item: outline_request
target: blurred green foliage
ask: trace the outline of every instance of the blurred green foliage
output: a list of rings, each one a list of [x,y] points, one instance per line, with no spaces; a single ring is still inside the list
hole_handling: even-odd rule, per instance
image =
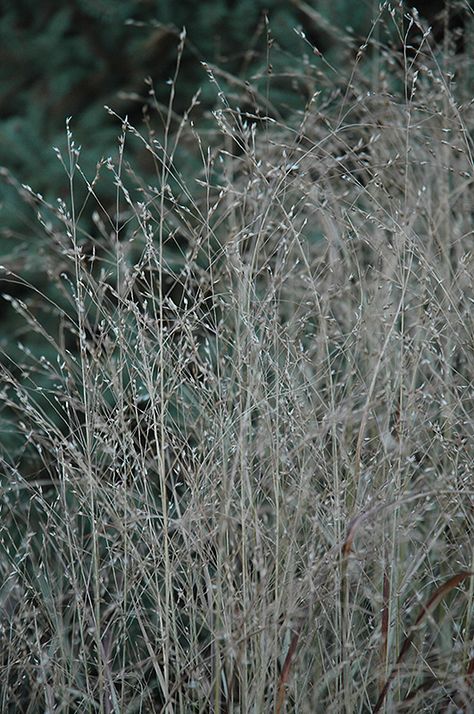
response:
[[[302,27],[310,38],[317,35],[313,19],[295,3],[284,0],[242,0],[238,2],[213,0],[196,4],[193,0],[173,3],[168,0],[131,0],[92,2],[73,0],[59,5],[53,0],[47,0],[39,5],[31,0],[21,0],[5,9],[0,20],[0,164],[9,168],[19,179],[51,199],[68,194],[64,172],[52,150],[53,146],[65,148],[65,118],[72,115],[76,141],[84,146],[80,163],[86,173],[91,174],[99,156],[113,153],[119,126],[104,110],[104,104],[110,105],[121,115],[127,115],[132,123],[141,121],[143,105],[149,100],[144,78],[150,76],[153,80],[159,103],[167,104],[169,92],[168,81],[174,72],[179,32],[185,26],[187,37],[174,107],[179,115],[187,108],[195,92],[201,87],[201,113],[212,107],[216,98],[216,89],[208,80],[201,61],[217,66],[227,74],[217,78],[224,91],[242,91],[242,85],[231,78],[255,81],[263,91],[268,88],[267,61],[267,31],[273,42],[270,61],[273,65],[272,84],[279,106],[294,101],[295,84],[288,76],[306,48],[292,28]],[[21,227],[20,208],[13,189],[2,184],[0,222],[2,232],[1,255],[17,244],[18,234],[29,238],[29,228]],[[329,13],[330,21],[340,26],[356,22],[362,26],[370,8],[353,10],[348,3],[326,3],[321,8]],[[328,44],[322,32],[318,44]],[[267,13],[269,18],[269,31],[263,19]]]

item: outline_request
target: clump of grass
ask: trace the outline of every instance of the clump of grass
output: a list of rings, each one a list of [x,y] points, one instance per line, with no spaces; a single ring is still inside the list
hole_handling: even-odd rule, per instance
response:
[[[286,123],[242,113],[222,95],[211,146],[192,125],[192,108],[180,121],[165,119],[163,136],[141,133],[124,118],[116,156],[99,161],[95,178],[85,177],[69,126],[67,155],[61,157],[69,183],[69,200],[53,206],[25,187],[51,244],[41,259],[57,291],[54,303],[31,291],[29,302],[10,301],[44,349],[41,359],[24,348],[21,366],[3,359],[1,401],[4,414],[15,413],[20,448],[2,455],[1,616],[1,700],[2,711],[95,712],[266,712],[469,711],[472,706],[472,610],[473,606],[472,501],[473,370],[472,347],[472,103],[449,73],[473,70],[429,48],[427,33],[414,54],[399,56],[378,44],[377,76],[363,77],[361,48],[350,78],[318,97],[320,72],[306,73],[310,99],[303,112]],[[156,166],[156,181],[150,186],[127,161],[127,142],[139,141]],[[202,153],[202,174],[184,178],[174,158],[183,136]],[[114,181],[117,205],[107,209],[100,201],[100,182]],[[76,205],[77,185],[86,189],[86,201]],[[7,265],[5,279],[22,280]],[[56,328],[43,328],[52,312]],[[173,82],[168,117],[173,112]]]

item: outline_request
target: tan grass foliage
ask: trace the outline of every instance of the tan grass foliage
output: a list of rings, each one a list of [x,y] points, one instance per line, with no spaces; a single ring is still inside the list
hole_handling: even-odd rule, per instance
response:
[[[59,296],[52,305],[32,290],[29,302],[10,301],[45,348],[40,360],[25,351],[21,369],[3,359],[1,408],[14,414],[22,434],[17,454],[2,454],[0,590],[0,706],[4,712],[325,713],[472,711],[473,561],[473,145],[472,62],[433,50],[426,33],[414,53],[388,51],[379,40],[361,49],[348,75],[331,73],[315,52],[302,63],[308,103],[284,122],[258,111],[243,113],[222,94],[211,137],[192,125],[193,109],[178,121],[173,112],[174,81],[164,133],[143,133],[124,119],[116,156],[100,160],[95,178],[82,174],[79,150],[68,127],[68,155],[61,157],[71,190],[67,201],[50,206],[31,189],[23,188],[51,242],[41,259]],[[139,141],[156,166],[156,181],[148,185],[127,162],[127,142]],[[180,142],[201,153],[200,175],[184,175],[178,157]],[[117,205],[102,206],[99,183],[114,180]],[[387,2],[378,22],[401,22]],[[44,329],[45,314],[57,316],[53,332]],[[372,71],[366,72],[362,57],[372,47]],[[7,265],[4,279],[22,279]]]

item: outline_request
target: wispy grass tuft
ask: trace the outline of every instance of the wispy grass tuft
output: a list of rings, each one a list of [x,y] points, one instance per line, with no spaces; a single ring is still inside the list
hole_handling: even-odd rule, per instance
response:
[[[114,114],[120,133],[116,155],[99,159],[96,176],[85,176],[69,124],[67,155],[60,156],[68,183],[68,198],[50,206],[28,186],[20,189],[35,209],[48,242],[38,269],[47,272],[56,297],[47,299],[31,287],[27,301],[7,297],[25,324],[2,354],[1,419],[13,432],[1,456],[0,623],[0,705],[3,712],[324,713],[472,711],[473,699],[473,379],[473,102],[467,91],[473,62],[434,50],[423,27],[417,49],[400,52],[382,40],[384,23],[401,33],[398,15],[385,4],[378,30],[358,52],[349,76],[323,76],[319,54],[304,58],[301,80],[307,85],[308,104],[285,122],[267,115],[256,92],[254,116],[222,94],[211,137],[192,123],[198,97],[183,118],[174,113],[177,74],[162,130],[140,129]],[[140,142],[143,160],[156,166],[154,182],[144,181],[126,156],[129,142]],[[181,145],[201,156],[200,175],[185,175],[177,153]],[[101,181],[116,185],[115,206],[102,205]],[[3,280],[22,281],[21,272],[6,264]],[[377,70],[364,75],[364,53],[371,53]]]

